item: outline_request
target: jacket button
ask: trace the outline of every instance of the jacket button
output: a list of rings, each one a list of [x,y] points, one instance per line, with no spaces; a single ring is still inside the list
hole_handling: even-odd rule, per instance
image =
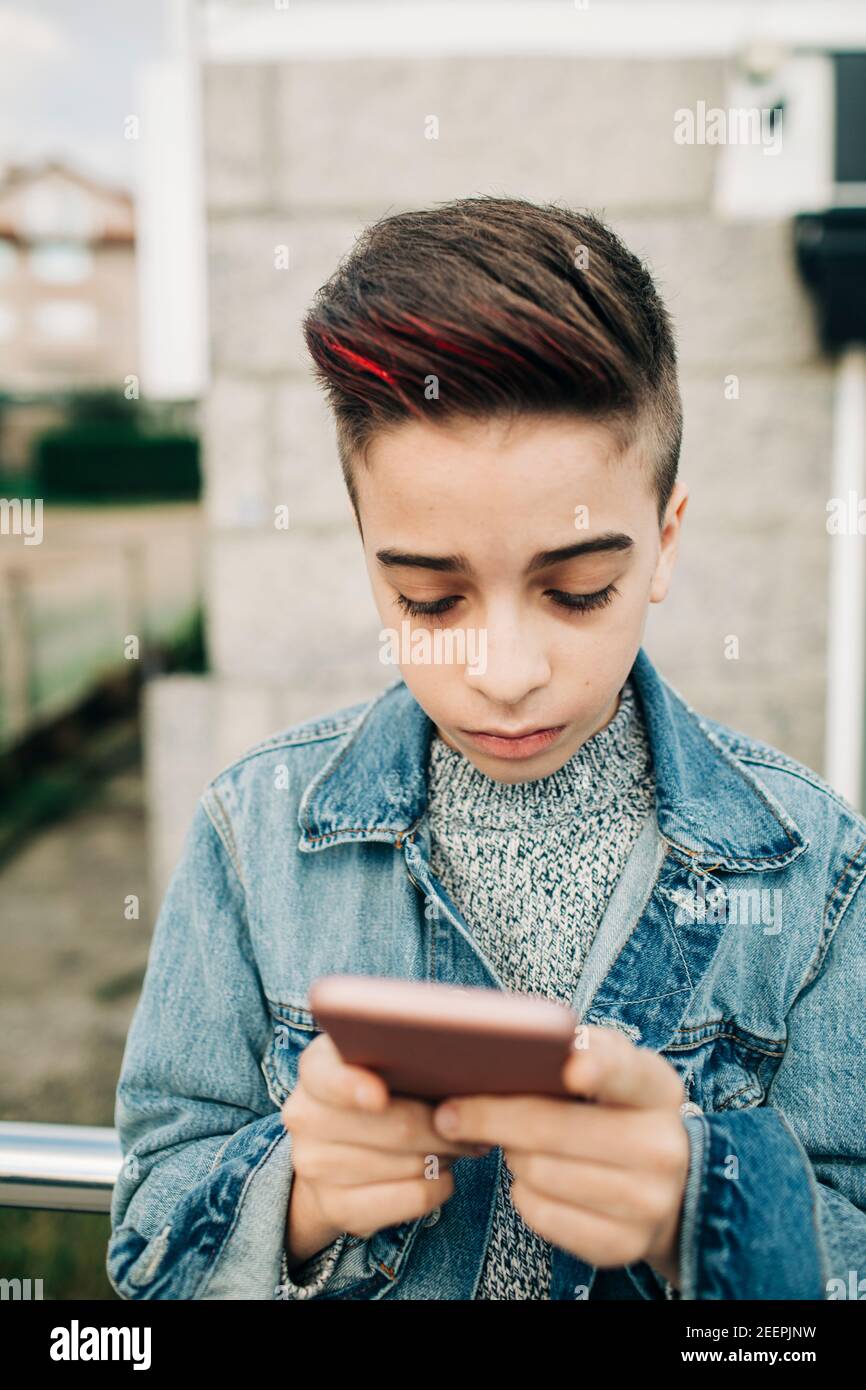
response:
[[[680,1113],[683,1117],[687,1114],[702,1114],[703,1112],[702,1107],[694,1101],[685,1101],[680,1107]]]
[[[427,1227],[434,1225],[439,1220],[441,1213],[441,1208],[437,1207],[432,1211],[422,1220],[422,1226]]]

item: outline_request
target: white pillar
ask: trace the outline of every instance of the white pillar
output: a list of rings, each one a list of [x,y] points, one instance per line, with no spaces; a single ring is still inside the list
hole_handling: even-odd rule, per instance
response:
[[[136,202],[138,291],[140,334],[140,374],[142,395],[150,399],[177,400],[200,398],[206,388],[208,373],[206,280],[206,248],[200,96],[200,73],[190,9],[185,0],[171,0],[166,9],[170,56],[142,67],[138,80],[139,156]]]
[[[862,809],[864,708],[864,645],[866,641],[866,537],[849,524],[840,534],[830,535],[825,756],[825,777],[856,809]],[[860,501],[866,494],[866,346],[853,345],[842,352],[836,371],[831,496],[840,500],[844,513],[851,493]]]

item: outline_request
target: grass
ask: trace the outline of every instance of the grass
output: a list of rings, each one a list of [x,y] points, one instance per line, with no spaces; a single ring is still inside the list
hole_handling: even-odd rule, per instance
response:
[[[41,1279],[43,1298],[47,1300],[76,1300],[119,1301],[105,1273],[105,1259],[111,1224],[107,1215],[88,1213],[74,1213],[8,1208],[0,1208],[0,1278]]]

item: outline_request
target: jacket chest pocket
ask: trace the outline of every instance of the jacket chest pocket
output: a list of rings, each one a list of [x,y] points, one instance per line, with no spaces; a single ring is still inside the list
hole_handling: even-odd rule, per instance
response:
[[[785,1039],[762,1037],[743,1029],[731,1020],[717,1020],[692,1028],[678,1029],[677,1040],[662,1053],[678,1071],[685,1085],[688,1099],[697,1103],[705,1112],[744,1109],[762,1104],[785,1051]]]
[[[272,1028],[270,1042],[261,1063],[261,1068],[266,1081],[269,1095],[276,1105],[280,1108],[297,1083],[298,1067],[301,1053],[320,1033],[312,1013],[302,1006],[268,1000]]]

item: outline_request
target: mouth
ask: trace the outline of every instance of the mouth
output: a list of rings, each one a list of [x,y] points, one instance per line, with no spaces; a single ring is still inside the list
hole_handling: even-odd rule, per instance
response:
[[[499,758],[514,759],[530,757],[554,743],[564,730],[566,725],[539,728],[511,734],[493,731],[461,729],[460,732],[481,749]]]

